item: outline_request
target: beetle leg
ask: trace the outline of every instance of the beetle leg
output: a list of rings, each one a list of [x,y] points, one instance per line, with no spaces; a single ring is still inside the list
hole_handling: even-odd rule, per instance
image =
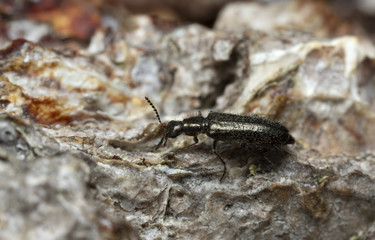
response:
[[[193,143],[182,148],[178,150],[175,154],[179,153],[197,144],[199,141],[197,137],[198,136],[194,136],[193,140],[194,138],[194,143]]]
[[[175,155],[183,151],[184,151],[189,148],[197,144],[199,141],[197,137],[198,136],[194,136],[194,143],[191,144],[184,147],[180,149],[174,153]]]
[[[220,183],[224,177],[226,173],[226,165],[224,161],[217,152],[216,150],[217,144],[218,141],[216,140],[214,140],[213,145],[213,151],[215,154],[221,161],[223,163],[224,167],[223,173],[220,179]]]
[[[164,146],[165,146],[167,139],[164,137],[162,137],[162,138],[155,148],[156,151],[162,144],[165,139]]]

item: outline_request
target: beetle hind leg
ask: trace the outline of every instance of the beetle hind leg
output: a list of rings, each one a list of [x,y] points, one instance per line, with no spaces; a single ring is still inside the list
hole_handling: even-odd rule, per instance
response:
[[[213,145],[213,151],[218,158],[220,159],[224,166],[224,169],[222,175],[220,179],[220,183],[222,181],[226,173],[226,164],[225,162],[221,157],[216,150],[217,144],[218,141],[216,140],[214,140]]]

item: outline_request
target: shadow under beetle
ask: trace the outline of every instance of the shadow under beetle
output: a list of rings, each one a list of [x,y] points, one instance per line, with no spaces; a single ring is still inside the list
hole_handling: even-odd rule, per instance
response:
[[[198,143],[197,134],[205,134],[214,140],[213,145],[213,151],[217,157],[221,160],[224,165],[224,170],[220,180],[221,181],[225,175],[226,171],[226,165],[224,161],[216,151],[217,143],[218,141],[237,142],[242,144],[266,147],[273,147],[296,143],[295,140],[290,134],[288,129],[283,125],[277,121],[255,115],[245,116],[225,113],[211,112],[204,118],[199,111],[199,116],[190,117],[180,121],[169,121],[164,128],[164,135],[158,144],[155,149],[158,149],[161,145],[165,146],[168,138],[175,138],[183,133],[189,136],[193,136],[194,144],[188,146],[183,149],[185,149]],[[149,99],[145,97],[146,101],[150,104],[154,111],[160,124],[162,124],[159,114],[156,108]]]

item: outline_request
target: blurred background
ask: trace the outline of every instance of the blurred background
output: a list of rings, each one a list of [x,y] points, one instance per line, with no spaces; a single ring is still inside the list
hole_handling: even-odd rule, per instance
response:
[[[136,1],[130,0],[82,0],[78,1],[70,0],[2,0],[0,3],[0,37],[9,39],[17,37],[22,33],[22,27],[18,26],[15,21],[21,19],[27,19],[49,23],[61,37],[70,38],[74,38],[85,41],[89,40],[96,28],[100,27],[103,20],[107,13],[125,21],[128,14],[145,14],[152,15],[155,21],[161,23],[166,29],[169,25],[184,24],[194,22],[202,24],[208,27],[213,27],[216,19],[220,11],[226,4],[240,1],[222,0],[183,0],[179,1],[169,0],[140,0]],[[320,7],[321,12],[327,14],[333,14],[337,17],[336,21],[347,22],[357,30],[359,29],[374,39],[375,26],[373,23],[375,19],[375,1],[371,0],[299,0],[298,3],[302,5],[311,2]],[[274,3],[288,2],[288,0],[261,0],[257,1],[242,1],[243,2]],[[21,22],[26,26],[27,23],[30,28],[30,23]],[[345,33],[351,32],[347,28]],[[31,38],[33,36],[24,36]]]

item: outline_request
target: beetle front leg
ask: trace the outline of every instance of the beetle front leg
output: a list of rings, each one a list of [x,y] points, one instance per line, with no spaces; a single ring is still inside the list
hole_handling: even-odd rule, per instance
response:
[[[193,143],[182,148],[178,150],[175,154],[177,154],[195,145],[200,141],[198,140],[197,136],[194,136],[193,141],[194,139],[194,143]]]

